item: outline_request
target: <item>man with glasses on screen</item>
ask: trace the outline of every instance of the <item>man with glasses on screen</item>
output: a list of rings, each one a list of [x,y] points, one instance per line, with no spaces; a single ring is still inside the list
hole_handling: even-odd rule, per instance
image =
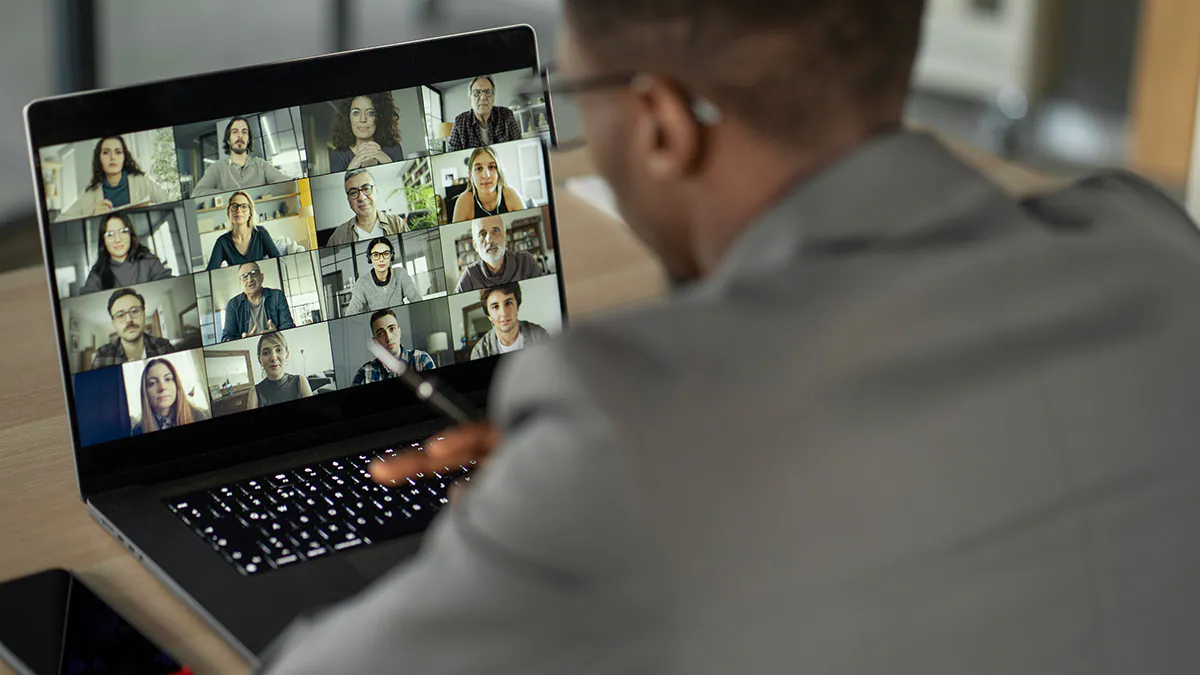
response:
[[[295,327],[285,294],[280,290],[263,287],[263,274],[257,263],[247,263],[238,267],[238,273],[243,292],[230,299],[225,308],[225,318],[221,342],[229,341],[250,337],[277,330],[283,330]]]
[[[357,241],[368,241],[375,237],[399,234],[407,231],[407,224],[401,216],[382,212],[376,208],[375,199],[377,192],[374,178],[370,171],[364,168],[348,170],[344,176],[344,186],[348,203],[355,215],[337,228],[326,243],[326,247],[348,244]]]
[[[450,152],[521,139],[522,133],[514,112],[508,108],[494,105],[497,95],[496,88],[493,77],[488,74],[476,78],[469,84],[468,95],[470,109],[456,116],[448,144]]]
[[[176,350],[168,339],[147,334],[145,328],[145,298],[132,289],[126,288],[114,292],[110,297],[108,303],[108,310],[115,333],[113,340],[99,348],[93,358],[92,370],[163,355]]]
[[[377,672],[722,675],[727,673],[916,674],[1146,673],[1184,675],[1200,672],[1199,457],[1200,235],[1180,207],[1153,186],[1128,174],[1105,174],[1057,191],[1016,197],[962,161],[933,136],[903,128],[903,114],[922,25],[923,0],[566,0],[554,89],[579,93],[582,130],[629,226],[658,257],[675,285],[666,301],[578,323],[553,340],[507,357],[490,394],[489,422],[460,427],[419,452],[372,464],[373,478],[384,483],[472,459],[488,463],[426,533],[421,552],[358,597],[292,630],[271,673]]]

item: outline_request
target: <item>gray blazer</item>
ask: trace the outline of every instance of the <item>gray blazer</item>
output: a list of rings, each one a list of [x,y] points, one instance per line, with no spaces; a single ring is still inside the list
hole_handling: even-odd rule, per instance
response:
[[[715,274],[663,304],[571,328],[563,337],[516,354],[501,366],[490,413],[506,440],[467,497],[439,516],[420,554],[358,597],[286,633],[273,672],[551,673],[1092,674],[1200,672],[1200,451],[1200,237],[1179,207],[1138,179],[1122,174],[1090,178],[1060,193],[1014,202],[926,135],[885,135],[796,188],[741,237]]]

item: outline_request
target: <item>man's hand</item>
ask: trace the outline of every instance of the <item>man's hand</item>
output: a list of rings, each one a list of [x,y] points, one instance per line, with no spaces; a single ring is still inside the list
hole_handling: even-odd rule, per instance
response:
[[[376,461],[369,466],[372,477],[376,482],[386,485],[409,478],[415,478],[417,473],[427,473],[447,467],[466,465],[473,460],[481,466],[500,441],[500,434],[486,422],[477,422],[455,428],[441,434],[442,440],[431,439],[425,443],[425,451],[407,453],[384,462]]]

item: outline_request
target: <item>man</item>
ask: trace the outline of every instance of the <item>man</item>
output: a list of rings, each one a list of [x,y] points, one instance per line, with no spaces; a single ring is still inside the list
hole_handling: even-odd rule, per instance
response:
[[[245,118],[235,117],[225,126],[223,145],[227,158],[217,160],[207,167],[203,176],[194,186],[191,196],[196,197],[221,192],[238,190],[291,180],[291,178],[262,158],[251,156],[254,148],[254,143],[249,124]]]
[[[470,109],[456,116],[448,144],[450,151],[470,149],[486,145],[492,145],[507,141],[518,140],[522,137],[521,128],[512,111],[506,107],[495,106],[496,90],[494,80],[489,74],[475,78],[469,85],[468,94]]]
[[[263,287],[263,275],[258,263],[246,263],[238,267],[239,279],[244,292],[230,299],[226,305],[222,342],[255,336],[272,331],[289,329],[295,326],[285,294],[280,290]]]
[[[464,427],[422,453],[372,467],[382,482],[491,453],[485,468],[427,532],[421,553],[358,597],[285,635],[273,672],[413,672],[730,673],[1200,673],[1200,614],[1197,439],[1200,392],[1200,237],[1179,206],[1132,176],[1108,174],[1062,192],[1015,200],[927,136],[899,130],[921,24],[922,0],[795,0],[787,2],[565,0],[560,87],[579,86],[582,129],[629,225],[663,262],[678,288],[666,303],[586,323],[508,360],[491,395],[490,423]]]
[[[347,315],[382,309],[402,304],[406,298],[409,303],[420,301],[423,297],[402,263],[394,266],[395,254],[393,246],[388,237],[381,236],[371,240],[368,246],[367,260],[371,266],[370,272],[360,276],[353,286],[351,298],[346,309]]]
[[[373,313],[370,318],[370,325],[374,341],[415,371],[424,371],[434,369],[436,365],[431,355],[423,351],[415,349],[406,349],[401,343],[402,332],[393,309],[383,309]],[[356,386],[390,379],[396,376],[381,363],[376,357],[359,368],[353,379],[352,385]]]
[[[407,225],[403,218],[397,215],[378,212],[374,202],[375,188],[374,179],[370,171],[364,168],[348,170],[344,176],[344,185],[349,206],[354,213],[352,218],[335,229],[326,244],[328,246],[342,245],[362,240],[366,241],[375,237],[398,234],[407,231]]]
[[[112,293],[107,304],[108,310],[116,336],[111,342],[101,346],[94,355],[91,366],[92,370],[163,355],[175,351],[170,341],[164,338],[146,334],[144,320],[146,315],[144,298],[133,289],[125,288]]]
[[[501,216],[489,216],[471,221],[472,242],[479,259],[465,267],[455,288],[455,293],[477,290],[491,286],[528,279],[543,274],[542,268],[536,258],[529,251],[512,252],[507,249],[507,234]]]
[[[514,281],[480,291],[481,302],[493,327],[474,346],[471,353],[472,360],[515,351],[550,338],[547,331],[536,323],[519,320],[518,313],[522,301],[520,285]]]

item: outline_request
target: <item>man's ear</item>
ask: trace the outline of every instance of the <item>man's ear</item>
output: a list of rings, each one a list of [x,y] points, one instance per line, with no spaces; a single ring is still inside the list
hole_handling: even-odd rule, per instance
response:
[[[634,149],[650,173],[660,179],[677,179],[692,173],[698,165],[701,152],[701,128],[693,115],[684,91],[662,79],[647,75],[638,75],[631,84],[638,113],[633,132]]]

